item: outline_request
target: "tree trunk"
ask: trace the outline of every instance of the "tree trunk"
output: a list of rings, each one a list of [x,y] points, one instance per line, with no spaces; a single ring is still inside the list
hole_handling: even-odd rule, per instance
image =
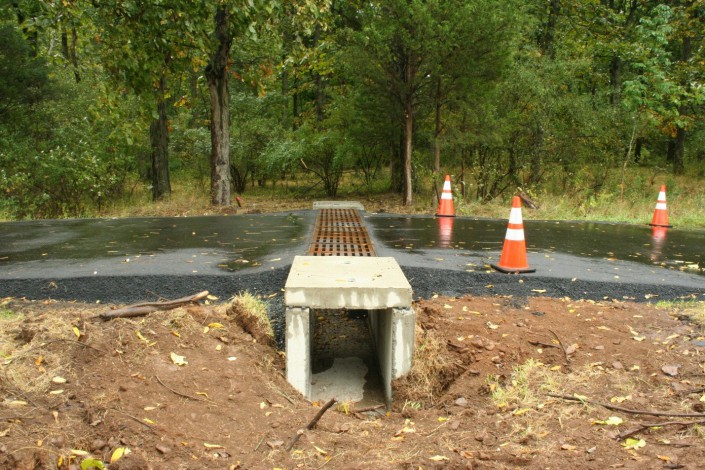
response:
[[[540,45],[542,53],[550,58],[554,58],[555,55],[554,42],[555,31],[558,17],[560,13],[560,0],[550,0],[548,18],[544,27],[544,32],[540,40]]]
[[[684,152],[685,146],[686,130],[682,127],[678,125],[676,132],[676,136],[674,140],[673,162],[673,170],[674,174],[684,174]]]
[[[413,150],[413,116],[414,112],[413,99],[413,81],[415,73],[412,58],[407,53],[405,68],[405,79],[404,114],[404,137],[403,160],[403,181],[404,187],[403,206],[410,206],[413,202],[412,158]]]
[[[440,138],[442,130],[442,122],[441,118],[442,106],[442,85],[440,77],[437,80],[435,111],[435,123],[433,147],[434,156],[433,165],[433,170],[437,175],[440,171],[440,167],[441,145]]]
[[[168,131],[167,114],[166,91],[166,77],[162,76],[159,80],[159,86],[157,92],[157,118],[154,119],[150,127],[150,135],[152,151],[152,192],[153,200],[158,200],[171,193],[170,181],[168,163]]]
[[[314,71],[316,91],[315,105],[316,115],[316,121],[319,123],[323,121],[325,116],[324,111],[325,98],[323,77],[316,71]],[[313,46],[314,50],[317,48],[320,40],[321,28],[320,24],[317,24],[316,27],[313,40]]]
[[[70,63],[73,68],[74,78],[76,83],[80,83],[81,77],[79,72],[75,46],[77,41],[77,33],[75,28],[73,26],[71,38],[72,38],[71,45],[69,45],[68,34],[65,28],[62,28],[61,35],[61,48],[64,59]]]
[[[616,56],[611,59],[610,66],[610,105],[616,106],[620,104],[621,98],[620,94],[621,90],[621,79],[622,65],[623,63],[621,57]]]
[[[284,104],[282,112],[282,127],[286,129],[290,128],[294,131],[294,110],[293,99],[289,97],[290,89],[289,79],[290,71],[286,60],[290,56],[294,37],[292,30],[292,18],[294,14],[293,7],[286,9],[285,15],[282,21],[282,53],[281,60],[283,65],[281,75],[281,92]],[[289,101],[293,101],[290,108]]]
[[[226,6],[222,6],[217,9],[215,17],[215,34],[218,41],[217,49],[206,69],[206,75],[210,94],[211,116],[210,128],[211,132],[211,156],[210,160],[211,174],[211,204],[218,206],[230,206],[230,167],[229,148],[230,144],[229,115],[229,75],[227,71],[227,67],[232,40],[230,32],[230,26],[229,13]]]

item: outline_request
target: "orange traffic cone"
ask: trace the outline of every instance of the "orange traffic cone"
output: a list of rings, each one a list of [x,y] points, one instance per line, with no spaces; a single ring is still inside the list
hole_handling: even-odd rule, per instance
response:
[[[652,220],[650,226],[669,227],[673,227],[669,223],[668,216],[666,198],[666,185],[661,185],[656,206]]]
[[[451,188],[450,175],[446,175],[445,180],[443,187],[438,209],[436,216],[454,217],[455,213]]]
[[[498,271],[506,273],[526,273],[535,272],[535,269],[529,268],[526,256],[526,247],[521,209],[521,200],[519,196],[514,196],[513,202],[502,252],[499,263],[496,265],[492,264],[491,266]]]

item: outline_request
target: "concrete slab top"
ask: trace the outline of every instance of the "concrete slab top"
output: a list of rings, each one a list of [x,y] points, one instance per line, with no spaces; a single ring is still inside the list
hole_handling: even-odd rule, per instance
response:
[[[391,257],[374,257],[296,256],[285,285],[285,303],[287,307],[370,309],[406,308],[411,306],[412,298],[412,289],[395,259]]]
[[[326,209],[355,209],[360,211],[364,211],[364,206],[360,202],[354,201],[314,201],[313,204],[313,210]]]

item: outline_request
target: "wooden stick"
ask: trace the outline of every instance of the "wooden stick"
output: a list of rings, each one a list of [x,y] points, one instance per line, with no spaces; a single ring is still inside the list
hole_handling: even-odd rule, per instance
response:
[[[534,346],[549,347],[561,349],[561,347],[557,345],[553,344],[545,343],[537,341],[533,341],[529,340],[528,342],[529,344]]]
[[[156,374],[155,377],[160,384],[168,390],[177,395],[186,398],[197,401],[203,401],[207,402],[216,403],[211,401],[204,398],[197,397],[182,393],[171,388],[162,382],[162,381]]]
[[[352,411],[355,413],[360,413],[372,411],[385,407],[385,405],[384,404],[380,404],[378,405],[370,406],[359,409],[353,409]]]
[[[549,329],[547,330],[555,337],[559,344],[564,356],[566,365],[569,364],[569,360],[567,352],[565,347],[559,336],[553,331],[553,330]]]
[[[311,430],[316,424],[320,419],[325,412],[335,404],[336,400],[335,398],[332,398],[322,407],[314,417],[307,425],[305,429],[299,429],[288,446],[287,445],[286,451],[289,452],[300,438],[306,430]]]
[[[624,439],[647,429],[654,427],[674,426],[678,425],[683,426],[688,426],[700,424],[704,424],[705,420],[698,420],[696,421],[672,421],[657,423],[646,423],[642,424],[637,428],[620,433],[617,437],[618,440]]]
[[[644,410],[637,410],[625,408],[609,404],[586,399],[582,399],[571,395],[553,394],[549,393],[548,396],[571,401],[578,401],[583,403],[587,403],[603,407],[610,410],[623,412],[629,414],[656,416],[677,417],[684,417],[705,418],[705,414],[699,413],[678,413],[660,412]]]
[[[208,291],[203,291],[193,295],[169,301],[139,303],[106,312],[91,318],[99,318],[104,321],[111,320],[117,318],[129,318],[143,316],[155,311],[164,311],[173,309],[185,305],[197,302],[207,297],[209,293]]]

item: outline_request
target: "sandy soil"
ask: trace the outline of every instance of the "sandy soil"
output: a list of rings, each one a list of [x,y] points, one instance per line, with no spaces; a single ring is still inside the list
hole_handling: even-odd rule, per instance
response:
[[[4,358],[0,380],[0,468],[64,468],[157,469],[302,469],[439,468],[498,469],[702,468],[705,456],[705,331],[675,317],[672,312],[643,304],[533,298],[521,303],[510,297],[435,297],[417,302],[417,360],[411,375],[395,383],[395,402],[391,410],[356,411],[353,403],[339,403],[326,412],[314,428],[304,432],[290,451],[285,449],[324,404],[304,401],[285,381],[283,353],[245,333],[220,300],[138,318],[97,322],[92,317],[107,310],[109,306],[5,299],[0,305],[0,351]],[[601,404],[641,412],[633,413],[607,408]]]

